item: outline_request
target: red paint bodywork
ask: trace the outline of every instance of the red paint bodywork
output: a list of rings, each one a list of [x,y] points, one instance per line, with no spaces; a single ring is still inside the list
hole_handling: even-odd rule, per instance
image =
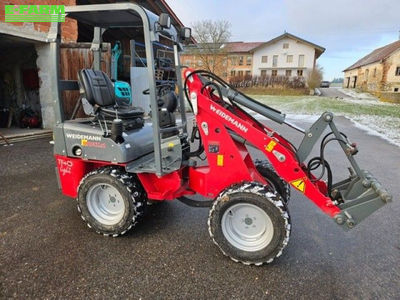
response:
[[[303,170],[304,166],[299,164],[289,142],[271,129],[257,122],[249,115],[237,107],[226,108],[216,96],[210,95],[207,88],[202,91],[203,86],[197,75],[192,75],[192,80],[188,80],[189,93],[196,93],[198,112],[195,116],[209,165],[196,167],[183,167],[179,170],[160,177],[154,174],[146,173],[137,174],[139,179],[147,193],[149,199],[158,200],[172,200],[180,196],[197,193],[209,198],[214,198],[222,191],[233,184],[245,181],[256,181],[264,184],[268,184],[257,171],[246,147],[241,143],[234,140],[227,129],[231,130],[261,151],[269,160],[279,175],[287,182],[303,179],[305,184],[304,195],[317,205],[322,211],[332,217],[339,213],[340,209],[334,205],[330,198],[326,196],[327,192],[326,184],[322,181],[313,182]],[[109,162],[89,161],[65,157],[57,155],[56,157],[63,193],[72,197],[76,197],[79,184],[83,176],[88,172],[99,167],[110,164]],[[73,164],[69,173],[62,172],[62,166],[66,164]],[[285,160],[281,161],[273,154],[274,150],[285,156]],[[276,143],[272,150],[268,151],[267,146],[273,139]],[[194,70],[187,69],[186,74]],[[202,127],[207,126],[207,133]],[[215,146],[218,146],[218,152],[215,151]],[[210,152],[210,144],[214,150]],[[222,159],[217,157],[222,155]]]

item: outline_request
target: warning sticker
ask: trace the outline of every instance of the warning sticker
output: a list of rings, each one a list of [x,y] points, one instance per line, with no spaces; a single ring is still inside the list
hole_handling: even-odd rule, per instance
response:
[[[272,152],[272,151],[276,145],[277,143],[276,141],[272,140],[271,140],[265,148],[266,151],[271,152]]]
[[[217,166],[223,166],[224,164],[224,155],[217,155]]]
[[[301,178],[290,182],[291,185],[298,190],[303,193],[305,192],[305,189],[306,187],[304,179]]]

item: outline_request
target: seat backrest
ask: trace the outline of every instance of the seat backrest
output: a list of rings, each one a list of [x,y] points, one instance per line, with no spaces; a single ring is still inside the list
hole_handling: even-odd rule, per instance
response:
[[[78,74],[78,82],[80,87],[80,91],[90,104],[94,105],[96,104],[101,107],[106,107],[115,105],[116,101],[114,87],[108,75],[101,71],[90,69],[81,69]]]

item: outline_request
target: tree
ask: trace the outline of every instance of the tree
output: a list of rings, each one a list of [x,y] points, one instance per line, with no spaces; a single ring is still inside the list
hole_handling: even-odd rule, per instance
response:
[[[317,65],[316,65],[314,69],[308,73],[307,80],[307,84],[309,88],[313,90],[314,89],[320,86],[321,82],[323,78],[323,69],[321,66]]]
[[[334,78],[332,81],[332,83],[343,83],[344,82],[344,78]]]
[[[225,20],[219,20],[215,21],[209,20],[202,20],[204,21],[199,21],[192,24],[193,36],[197,42],[197,47],[193,48],[192,52],[202,64],[202,68],[214,73],[221,73],[224,68],[224,64],[226,63],[226,50],[225,45],[229,40],[231,36],[230,27],[231,29],[231,24]]]

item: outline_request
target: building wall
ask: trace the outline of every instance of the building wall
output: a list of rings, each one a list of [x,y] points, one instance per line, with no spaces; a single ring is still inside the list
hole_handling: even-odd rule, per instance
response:
[[[357,77],[355,88],[358,88],[367,91],[371,91],[375,92],[379,91],[390,92],[400,92],[400,76],[396,76],[396,70],[400,65],[400,50],[398,50],[382,62],[378,62],[347,71],[345,72],[344,76],[344,80],[343,87],[348,88],[346,87],[353,88],[354,86],[354,78]],[[349,80],[350,77],[350,85],[347,84]]]
[[[279,75],[286,76],[286,70],[292,70],[292,76],[297,76],[297,70],[303,70],[303,77],[305,75],[314,68],[315,56],[315,50],[313,47],[289,38],[284,38],[272,44],[267,44],[255,50],[253,57],[253,74],[257,76],[261,76],[261,70],[267,70],[267,75],[271,75],[272,70],[277,70]],[[304,55],[304,65],[299,68],[299,55]],[[278,54],[278,60],[277,67],[273,67],[273,56]],[[287,62],[287,55],[293,55],[293,59],[291,63]],[[262,56],[267,56],[268,60],[265,64],[262,61]],[[286,43],[290,44],[288,48],[284,50],[283,45]]]
[[[400,49],[395,52],[384,62],[384,66],[388,66],[384,69],[385,73],[384,76],[386,80],[383,84],[383,88],[382,86],[383,91],[394,91],[399,92],[400,90],[400,76],[396,74],[396,70],[400,65]]]
[[[359,76],[359,70],[357,69],[353,69],[345,72],[344,77],[343,87],[346,88],[351,88],[356,87],[358,86],[354,86],[354,81],[357,85]]]
[[[377,91],[381,89],[382,82],[383,76],[383,66],[380,62],[368,65],[362,67],[357,70],[358,75],[358,81],[356,85],[356,87],[362,89],[362,90]]]
[[[239,77],[252,76],[253,74],[252,70],[253,58],[253,54],[251,53],[229,53],[227,64],[227,78],[228,80],[235,77]],[[240,62],[240,58],[243,57],[242,64]],[[250,57],[250,60],[248,61],[247,57]]]

